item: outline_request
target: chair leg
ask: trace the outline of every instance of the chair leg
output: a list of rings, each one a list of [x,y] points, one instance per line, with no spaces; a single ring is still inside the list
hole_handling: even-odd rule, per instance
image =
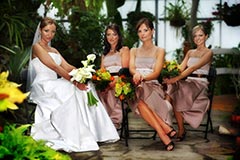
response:
[[[210,118],[210,130],[212,134],[213,132],[213,126],[211,116]]]
[[[124,107],[125,102],[123,101],[121,102],[122,110],[122,118],[123,116],[122,121],[122,125],[121,130],[120,137],[125,139],[125,145],[128,146],[129,131],[128,120],[128,113],[127,108]]]
[[[207,121],[206,125],[205,134],[204,138],[207,139],[207,138],[209,127],[210,124],[210,129],[211,133],[213,133],[213,129],[211,115],[211,106],[210,104],[210,108],[207,112]]]
[[[157,131],[154,131],[153,140],[156,140]]]

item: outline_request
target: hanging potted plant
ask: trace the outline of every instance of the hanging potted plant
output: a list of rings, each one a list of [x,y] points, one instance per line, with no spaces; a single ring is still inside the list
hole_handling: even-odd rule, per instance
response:
[[[233,6],[229,6],[227,2],[224,2],[223,6],[221,3],[215,5],[217,6],[217,11],[214,11],[212,14],[216,16],[218,18],[224,20],[225,23],[229,26],[239,26],[240,24],[240,3],[236,4],[231,5]]]
[[[180,27],[184,25],[185,25],[186,21],[189,17],[190,13],[187,11],[189,10],[186,6],[186,2],[183,0],[178,0],[174,2],[176,3],[174,4],[170,2],[166,8],[165,6],[167,12],[167,16],[166,19],[170,21],[170,25],[176,27]]]

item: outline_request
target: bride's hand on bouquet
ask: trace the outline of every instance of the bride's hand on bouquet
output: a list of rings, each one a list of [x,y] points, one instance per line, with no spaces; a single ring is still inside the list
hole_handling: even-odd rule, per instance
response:
[[[76,86],[78,88],[81,90],[87,90],[88,88],[86,84],[82,83],[77,83]]]

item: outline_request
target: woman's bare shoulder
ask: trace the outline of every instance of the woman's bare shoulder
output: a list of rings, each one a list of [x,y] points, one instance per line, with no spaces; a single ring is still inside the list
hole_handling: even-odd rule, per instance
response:
[[[157,52],[165,52],[165,49],[161,47],[156,46],[157,50]]]
[[[160,47],[156,47],[156,52],[155,53],[157,57],[160,55],[164,56],[165,54],[165,49]]]
[[[35,54],[39,52],[41,52],[42,48],[39,43],[36,43],[32,45],[32,50],[33,54]]]
[[[130,51],[128,46],[123,46],[120,50],[120,52],[129,52]]]
[[[130,49],[130,52],[136,52],[137,48],[134,47]]]

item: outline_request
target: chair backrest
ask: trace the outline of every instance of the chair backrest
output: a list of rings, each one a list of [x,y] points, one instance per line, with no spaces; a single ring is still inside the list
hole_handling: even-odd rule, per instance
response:
[[[131,77],[132,76],[129,70],[129,68],[121,68],[118,73],[120,75],[125,75],[127,77]]]
[[[213,97],[214,93],[215,83],[217,75],[217,73],[216,68],[212,65],[211,65],[209,70],[209,74],[208,74],[207,78],[209,82],[208,89],[208,95],[210,99],[210,101]]]

